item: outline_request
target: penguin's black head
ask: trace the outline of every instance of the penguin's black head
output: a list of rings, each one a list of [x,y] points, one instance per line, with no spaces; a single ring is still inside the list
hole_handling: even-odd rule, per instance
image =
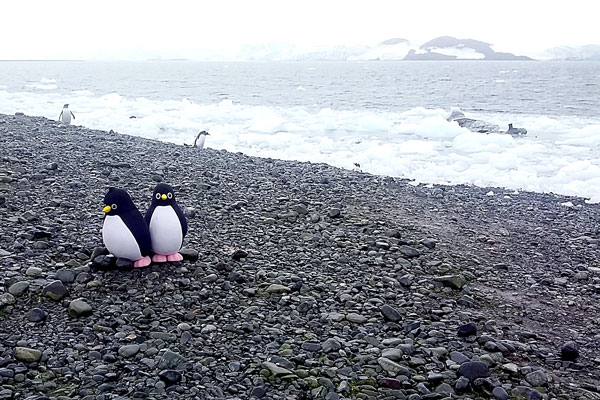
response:
[[[175,203],[175,196],[172,188],[169,184],[159,183],[155,188],[153,194],[153,203],[158,206],[170,205]]]
[[[111,187],[107,193],[104,198],[104,203],[107,205],[102,209],[106,215],[118,215],[136,208],[130,196],[125,190]]]
[[[64,104],[64,108],[68,108],[69,104]]]

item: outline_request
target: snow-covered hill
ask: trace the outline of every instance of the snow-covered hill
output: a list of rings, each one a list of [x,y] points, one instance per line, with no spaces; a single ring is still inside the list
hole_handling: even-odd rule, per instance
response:
[[[211,54],[199,58],[209,60],[262,61],[293,61],[302,60],[313,61],[380,60],[529,60],[533,59],[548,60],[600,60],[600,45],[589,45],[577,47],[555,47],[536,54],[532,54],[528,57],[507,52],[496,52],[491,44],[473,39],[460,39],[450,36],[441,36],[421,44],[415,43],[403,38],[391,38],[376,44],[347,46],[347,45],[304,47],[288,43],[272,43],[244,46],[236,52],[221,55]]]
[[[542,54],[541,58],[555,60],[565,60],[588,61],[600,61],[600,45],[585,45],[574,47],[567,46],[555,47],[547,50]]]

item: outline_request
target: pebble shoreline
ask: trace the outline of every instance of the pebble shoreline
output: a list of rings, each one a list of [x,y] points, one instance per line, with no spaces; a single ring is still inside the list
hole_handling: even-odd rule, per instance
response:
[[[582,198],[468,186],[414,186],[409,180],[377,176],[318,164],[257,158],[211,149],[200,150],[121,134],[63,125],[43,117],[0,115],[0,399],[8,399],[328,399],[600,399],[600,252],[599,205],[585,204]],[[107,258],[101,242],[102,199],[109,186],[125,188],[143,213],[158,181],[171,184],[190,224],[182,262],[133,270],[128,263]]]

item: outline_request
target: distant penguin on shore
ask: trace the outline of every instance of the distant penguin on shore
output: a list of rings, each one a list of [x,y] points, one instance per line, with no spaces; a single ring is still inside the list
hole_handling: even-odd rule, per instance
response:
[[[202,131],[200,132],[199,132],[194,142],[194,146],[192,147],[197,147],[201,149],[203,149],[205,144],[206,136],[210,134],[206,131]]]
[[[59,121],[67,125],[71,124],[71,119],[75,119],[75,117],[73,113],[68,109],[69,104],[65,104],[62,109],[58,119],[59,119]]]
[[[151,251],[151,239],[149,230],[141,213],[136,207],[128,193],[124,189],[110,188],[104,199],[105,206],[103,210],[105,214],[102,231],[103,242],[110,253],[117,257],[128,259],[134,261],[134,267],[147,267],[151,262],[149,255]]]
[[[145,220],[149,228],[151,238],[152,250],[155,254],[152,258],[152,262],[166,262],[181,261],[183,258],[179,251],[182,246],[184,238],[187,232],[187,221],[182,211],[176,202],[172,186],[160,182],[155,188],[153,193],[152,202],[145,215]]]

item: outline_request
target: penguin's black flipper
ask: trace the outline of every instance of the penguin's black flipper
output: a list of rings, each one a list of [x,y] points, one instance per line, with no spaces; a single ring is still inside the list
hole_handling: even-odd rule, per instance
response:
[[[173,207],[179,219],[181,225],[182,231],[182,239],[184,238],[187,232],[187,221],[185,216],[179,206],[175,203]]]
[[[125,215],[122,216],[122,219],[125,224],[132,233],[138,244],[142,256],[147,256],[151,254],[152,248],[150,232],[144,218],[137,208],[130,211]]]
[[[151,220],[153,214],[156,207],[156,205],[154,201],[153,201],[148,208],[144,216],[145,223],[149,228]]]

